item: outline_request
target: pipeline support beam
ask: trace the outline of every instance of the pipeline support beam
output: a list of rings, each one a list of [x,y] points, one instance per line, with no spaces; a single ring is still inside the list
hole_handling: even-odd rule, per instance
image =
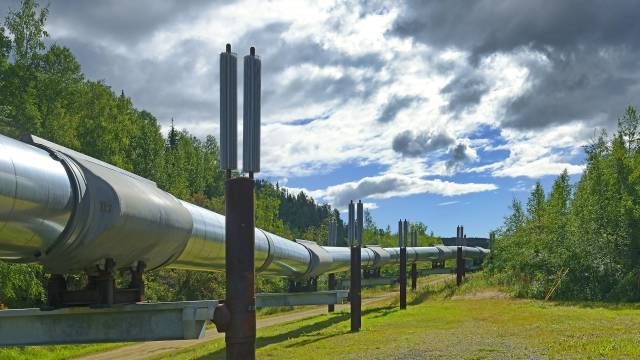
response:
[[[462,247],[458,245],[457,249],[456,264],[456,282],[457,286],[460,286],[462,282],[463,276],[464,261]]]
[[[399,276],[400,278],[400,300],[399,304],[401,309],[406,309],[406,270],[407,260],[406,243],[408,228],[408,223],[405,218],[404,222],[400,221],[399,224],[399,230],[400,262]]]
[[[417,289],[417,280],[418,274],[417,269],[417,265],[414,261],[411,265],[411,290],[414,291]],[[414,229],[412,233],[411,244],[412,247],[417,247],[417,230]]]
[[[254,181],[247,178],[240,177],[225,181],[226,217],[225,239],[226,243],[226,298],[223,306],[227,308],[229,315],[229,321],[225,333],[227,359],[255,359],[256,320],[255,279],[254,250],[255,246]]]
[[[332,273],[328,275],[328,288],[331,292],[332,291],[336,289],[336,279],[335,274]],[[328,307],[328,312],[331,313],[335,311],[335,305],[333,304],[329,304]]]
[[[361,307],[361,256],[360,245],[357,238],[358,231],[359,231],[355,216],[355,205],[352,200],[349,205],[348,218],[350,253],[351,260],[350,287],[350,305],[351,317],[350,322],[351,328],[351,332],[356,332],[360,330]]]

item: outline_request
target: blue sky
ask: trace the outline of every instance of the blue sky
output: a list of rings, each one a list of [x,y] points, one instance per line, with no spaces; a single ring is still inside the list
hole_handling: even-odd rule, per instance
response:
[[[177,126],[201,137],[219,132],[218,56],[228,41],[242,57],[252,45],[263,59],[262,100],[262,176],[295,191],[303,191],[342,210],[350,199],[363,199],[381,228],[402,218],[426,223],[437,235],[452,236],[456,225],[463,224],[468,235],[484,236],[501,223],[513,198],[524,200],[537,179],[549,190],[554,177],[566,168],[576,182],[583,168],[583,147],[601,129],[612,132],[626,105],[636,105],[640,94],[640,27],[638,2],[565,1],[531,0],[522,2],[501,0],[455,1],[289,1],[267,2],[250,0],[233,2],[140,0],[135,2],[114,0],[97,2],[71,1],[52,2],[47,27],[51,41],[71,48],[89,79],[102,79],[117,92],[123,90],[137,106],[156,115],[166,132],[173,117]],[[12,0],[0,0],[0,16],[18,4]]]

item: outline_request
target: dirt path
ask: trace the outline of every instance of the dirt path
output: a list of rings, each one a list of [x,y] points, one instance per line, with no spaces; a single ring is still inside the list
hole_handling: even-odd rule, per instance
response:
[[[74,358],[78,360],[110,360],[114,359],[123,360],[130,360],[141,359],[157,355],[166,352],[173,351],[194,345],[207,342],[224,337],[224,333],[219,333],[213,328],[208,328],[204,337],[200,339],[194,340],[153,341],[127,346],[104,352],[92,354],[82,357]],[[271,316],[257,320],[257,327],[258,329],[323,314],[327,312],[327,305],[321,305],[308,310]],[[388,293],[377,294],[362,300],[362,305],[368,305],[391,298],[398,296],[398,292],[386,292]],[[438,278],[426,282],[422,285],[431,284],[447,280],[445,278]],[[336,310],[348,309],[349,304],[336,305]]]

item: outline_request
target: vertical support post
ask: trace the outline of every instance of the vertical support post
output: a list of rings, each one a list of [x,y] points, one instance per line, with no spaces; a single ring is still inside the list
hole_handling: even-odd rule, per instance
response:
[[[225,181],[225,199],[226,215],[225,219],[226,293],[225,305],[230,316],[225,336],[227,359],[255,359],[256,320],[255,303],[255,264],[254,260],[255,238],[254,180],[246,178],[239,177]]]
[[[330,246],[336,246],[337,240],[337,224],[335,221],[331,221],[329,224],[328,240],[327,245]],[[334,273],[328,273],[328,290],[336,290],[336,278]],[[331,313],[335,311],[335,304],[328,304],[328,312]]]
[[[351,201],[348,206],[348,238],[349,246],[353,246],[354,245],[355,237],[355,209],[353,201]]]
[[[328,289],[331,290],[335,290],[336,286],[336,278],[334,273],[330,273],[328,276]],[[335,311],[335,305],[333,304],[329,304],[328,307],[328,312],[331,313]]]
[[[52,274],[47,283],[47,305],[54,308],[61,307],[64,302],[63,293],[67,290],[67,286],[65,278],[62,274]]]
[[[460,232],[461,242],[463,247],[466,247],[466,236],[464,233],[464,228],[461,224],[460,228]],[[466,277],[466,263],[463,257],[462,262],[461,270],[463,279]]]
[[[360,278],[361,274],[360,253],[360,248],[356,244],[355,206],[352,200],[349,205],[349,239],[351,260],[350,275],[350,290],[351,332],[358,332],[361,314],[360,303]]]
[[[411,290],[414,291],[417,289],[417,265],[415,261],[411,264]],[[412,247],[417,247],[417,230],[414,229],[412,233],[411,244]]]
[[[460,286],[462,282],[463,274],[464,262],[462,249],[461,245],[457,247],[456,266],[456,282],[457,286]]]
[[[97,291],[98,295],[98,306],[110,307],[114,304],[115,296],[115,281],[113,273],[115,266],[115,261],[111,258],[105,259],[104,270],[101,270],[95,278]]]
[[[356,212],[357,216],[356,225],[356,241],[358,245],[362,245],[363,239],[363,220],[364,222],[363,215],[363,204],[360,199],[357,204],[357,210]]]
[[[356,278],[356,298],[355,298],[357,314],[356,313],[357,327],[359,331],[361,328],[361,310],[362,306],[361,301],[361,274],[362,269],[361,264],[361,250],[363,242],[363,229],[364,213],[363,204],[360,199],[357,204],[356,211],[356,259],[358,272]]]
[[[400,309],[406,309],[406,285],[407,280],[406,275],[407,257],[406,248],[406,244],[408,228],[408,223],[405,218],[404,223],[400,222],[400,225],[402,229],[402,234],[400,248]]]
[[[248,173],[250,178],[253,178],[253,174],[260,171],[260,146],[261,112],[261,62],[260,57],[256,56],[254,47],[250,47],[250,54],[244,57],[244,89],[243,112],[243,172]]]
[[[231,45],[227,43],[225,51],[220,54],[220,166],[225,172],[226,179],[230,178],[232,170],[237,169],[237,55],[231,52]]]
[[[143,275],[146,265],[143,261],[137,261],[136,268],[131,270],[131,279],[129,287],[133,289],[137,289],[137,292],[135,301],[140,302],[144,301],[144,295],[145,287]]]

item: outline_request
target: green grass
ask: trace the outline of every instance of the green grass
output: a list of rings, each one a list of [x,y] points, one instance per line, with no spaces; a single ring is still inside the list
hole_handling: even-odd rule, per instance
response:
[[[640,305],[628,304],[547,302],[516,299],[506,296],[506,290],[486,283],[480,274],[469,276],[469,281],[459,288],[451,281],[428,285],[430,278],[420,279],[418,292],[409,292],[409,307],[405,312],[397,309],[397,297],[364,308],[363,330],[355,335],[349,332],[349,312],[322,315],[258,330],[257,355],[260,359],[419,359],[427,358],[460,359],[567,358],[640,358]],[[0,349],[0,359],[66,359],[126,345],[114,344],[70,345],[8,348]],[[166,359],[224,359],[224,340],[220,339],[157,356]],[[370,296],[396,290],[397,286],[366,290]],[[276,313],[290,309],[277,309]],[[259,317],[269,316],[266,312]]]
[[[459,289],[451,282],[424,287],[409,297],[410,305],[406,311],[399,311],[394,303],[364,309],[363,329],[356,334],[349,333],[349,313],[317,316],[300,321],[258,330],[257,357],[261,359],[411,359],[435,358],[458,359],[569,358],[640,358],[640,305],[614,305],[594,303],[569,304],[515,299],[505,296],[501,289],[486,284],[477,275]],[[160,356],[167,359],[224,359],[224,340],[217,340],[188,348]]]
[[[125,343],[112,343],[110,344],[64,345],[44,346],[30,346],[18,347],[0,348],[0,359],[5,360],[20,360],[39,359],[43,360],[64,359],[69,359],[75,357],[108,350],[123,346]]]

